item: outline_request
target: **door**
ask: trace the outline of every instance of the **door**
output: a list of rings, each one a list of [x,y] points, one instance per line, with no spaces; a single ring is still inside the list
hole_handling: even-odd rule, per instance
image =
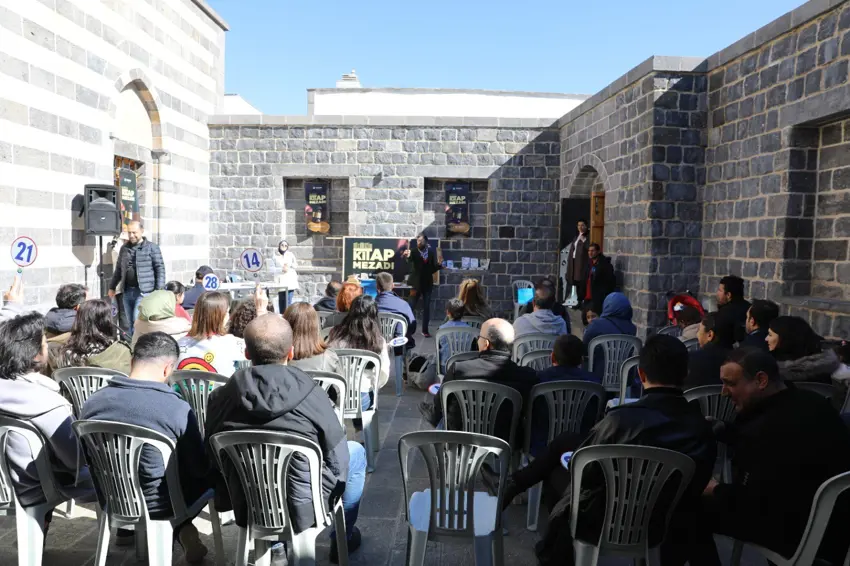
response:
[[[591,193],[591,205],[590,226],[591,242],[598,244],[604,253],[604,223],[605,201],[605,193],[601,191]]]

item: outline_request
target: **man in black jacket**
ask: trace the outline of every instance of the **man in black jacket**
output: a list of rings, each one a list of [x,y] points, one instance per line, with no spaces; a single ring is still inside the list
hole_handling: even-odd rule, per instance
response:
[[[585,294],[582,299],[596,305],[602,305],[606,297],[616,289],[616,280],[613,266],[610,258],[602,254],[600,245],[596,243],[591,243],[588,249],[589,260],[586,265],[584,278],[585,284]]]
[[[410,273],[408,279],[409,284],[412,288],[410,303],[411,310],[415,311],[416,305],[421,296],[423,302],[422,333],[423,337],[430,337],[429,330],[431,296],[433,288],[433,275],[443,267],[437,260],[436,253],[429,249],[428,237],[424,233],[417,236],[417,245],[404,251],[402,255],[407,261],[410,266]]]
[[[511,349],[514,338],[514,331],[512,325],[504,319],[492,318],[482,324],[477,342],[479,353],[478,358],[454,363],[448,370],[443,383],[470,379],[483,380],[508,386],[518,391],[523,397],[523,404],[528,402],[530,390],[538,382],[536,373],[532,368],[519,366],[511,360]],[[438,394],[434,399],[433,405],[426,402],[420,403],[420,413],[435,427],[443,418],[441,398]],[[510,419],[511,413],[514,408],[507,401],[501,408],[496,421],[496,435],[509,442]],[[449,399],[446,430],[463,430],[462,414],[454,396]],[[514,449],[522,436],[518,430],[515,440]]]
[[[346,441],[345,432],[338,419],[328,395],[304,372],[287,364],[292,357],[292,330],[288,322],[279,316],[265,315],[253,320],[245,329],[246,357],[253,362],[253,367],[237,371],[225,385],[215,390],[209,400],[205,430],[208,449],[210,438],[217,432],[249,429],[292,433],[313,441],[321,448],[323,459],[322,491],[329,503],[337,500],[341,495],[345,511],[349,553],[360,547],[361,537],[355,525],[365,479],[366,460],[364,448],[358,443]],[[301,456],[294,456],[289,474],[288,502],[296,532],[312,527],[314,514],[308,463]],[[217,501],[223,505],[218,509],[234,509],[236,525],[247,526],[247,502],[235,470],[224,456],[224,467],[221,471],[228,488],[219,482],[216,492]],[[338,563],[336,539],[332,536],[330,562]],[[229,492],[230,501],[225,500]]]
[[[182,305],[184,309],[189,310],[194,309],[197,302],[200,297],[206,290],[203,285],[204,279],[207,275],[214,274],[214,270],[210,266],[202,265],[195,271],[195,282],[193,286],[185,291]]]
[[[145,295],[155,290],[161,290],[165,288],[166,278],[164,263],[159,246],[145,238],[142,224],[138,221],[129,222],[127,229],[128,241],[122,247],[110,282],[108,296],[114,299],[119,282],[123,284],[123,293],[122,298],[124,309],[129,320],[128,334],[132,336],[135,321],[138,317],[138,311],[141,300]]]
[[[573,541],[570,524],[571,491],[574,487],[569,484],[569,473],[561,468],[560,459],[563,453],[587,446],[618,444],[652,446],[676,451],[691,457],[696,463],[695,473],[673,516],[662,551],[662,565],[683,565],[687,559],[692,566],[703,565],[701,555],[706,547],[713,548],[713,543],[707,534],[689,529],[698,518],[699,498],[711,476],[716,457],[716,446],[710,426],[696,405],[688,403],[680,390],[687,370],[688,353],[684,345],[675,337],[663,335],[650,337],[641,351],[638,372],[645,393],[639,401],[611,409],[606,417],[595,426],[581,445],[575,434],[566,433],[553,440],[544,454],[529,465],[513,474],[509,480],[504,499],[505,506],[516,496],[542,480],[550,493],[562,495],[550,515],[549,529],[536,549],[539,563],[544,566],[573,564]],[[605,484],[601,468],[594,467],[587,470],[583,479],[577,536],[582,540],[593,541],[598,540],[605,509]],[[650,528],[650,545],[657,545],[664,535],[660,528]]]
[[[725,363],[729,348],[724,347],[719,338],[717,330],[718,313],[710,313],[705,316],[700,324],[697,334],[699,349],[691,352],[689,356],[688,373],[683,386],[684,390],[707,385],[720,385],[720,368]]]
[[[779,316],[779,308],[777,304],[771,301],[765,300],[753,300],[746,317],[745,327],[747,335],[740,343],[740,347],[755,347],[767,351],[769,350],[766,340],[770,323]]]
[[[335,280],[330,281],[326,287],[325,294],[314,306],[314,310],[321,312],[336,312],[336,298],[342,287],[342,283]]]
[[[733,424],[714,423],[718,440],[725,442],[734,450],[732,483],[722,484],[712,481],[705,490],[708,515],[715,532],[766,547],[786,557],[791,556],[799,543],[808,518],[814,495],[823,482],[850,469],[850,434],[829,401],[812,392],[800,390],[782,381],[777,363],[769,353],[753,348],[745,348],[730,352],[728,362],[721,367],[724,394],[730,397],[738,413]],[[834,564],[842,563],[849,547],[845,529],[848,517],[846,502],[840,498],[818,555]]]
[[[717,334],[721,345],[728,349],[732,348],[736,342],[741,342],[746,337],[745,325],[750,303],[744,299],[744,279],[734,275],[729,275],[721,278],[716,294],[718,307]]]

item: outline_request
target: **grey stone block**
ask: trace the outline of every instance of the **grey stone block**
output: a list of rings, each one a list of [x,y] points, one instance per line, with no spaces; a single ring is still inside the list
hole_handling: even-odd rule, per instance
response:
[[[44,169],[50,169],[49,153],[39,150],[22,146],[14,146],[13,151],[13,159],[15,164],[19,165]]]

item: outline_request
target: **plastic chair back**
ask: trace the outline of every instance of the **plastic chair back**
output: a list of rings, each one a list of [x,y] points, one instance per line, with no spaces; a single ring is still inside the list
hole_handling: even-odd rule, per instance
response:
[[[106,386],[112,377],[128,377],[124,373],[114,370],[92,367],[83,367],[81,368],[64,368],[55,370],[52,375],[53,379],[58,382],[63,393],[71,402],[75,418],[79,418],[80,412],[86,400],[96,391]]]
[[[461,320],[469,325],[470,327],[480,329],[485,321],[484,317],[476,316],[464,316]]]
[[[47,503],[58,505],[68,499],[61,494],[60,485],[54,476],[50,453],[46,446],[46,441],[37,428],[27,421],[4,415],[0,415],[0,514],[13,513],[18,505],[6,455],[9,438],[12,433],[23,437],[30,447],[31,453],[35,455],[35,469]],[[26,544],[26,541],[19,541],[19,544]]]
[[[472,351],[472,346],[480,333],[480,329],[465,327],[451,327],[438,330],[436,334],[436,360],[438,372],[442,366],[440,347],[444,340],[448,343],[449,351],[448,358],[460,353]]]
[[[689,352],[691,352],[699,350],[699,345],[697,337],[692,339],[690,339],[683,342]]]
[[[209,397],[215,388],[227,383],[228,378],[220,374],[199,370],[176,370],[169,377],[169,385],[176,387],[179,394],[190,406],[195,413],[201,435],[205,435],[204,427],[206,420]]]
[[[456,362],[469,360],[476,359],[479,357],[480,352],[476,351],[471,351],[469,352],[462,352],[451,356],[446,363],[446,371],[448,372],[449,368]]]
[[[519,363],[520,357],[526,353],[538,350],[547,350],[551,351],[554,347],[554,343],[558,336],[553,334],[539,333],[531,333],[516,337],[513,343],[511,357],[514,362]]]
[[[503,493],[507,478],[511,449],[504,440],[481,434],[451,431],[419,431],[406,434],[400,438],[398,446],[405,499],[405,512],[407,520],[411,521],[409,505],[411,494],[409,466],[409,452],[416,448],[425,461],[430,485],[430,523],[427,538],[432,539],[439,536],[476,536],[474,502],[476,479],[482,463],[490,454],[495,455],[498,463],[499,477],[495,523],[495,530],[501,531],[501,513]]]
[[[320,321],[320,328],[331,328],[340,322],[345,318],[346,313],[333,312],[321,311],[317,311]]]
[[[319,386],[328,394],[333,404],[341,424],[344,424],[344,406],[347,394],[346,381],[342,376],[336,373],[316,370],[305,371],[314,381]],[[331,391],[335,394],[331,397]]]
[[[236,472],[248,506],[248,527],[254,537],[289,533],[291,537],[295,534],[287,498],[289,480],[287,472],[292,458],[297,454],[309,463],[310,485],[315,525],[323,527],[331,524],[325,504],[325,497],[322,491],[322,454],[319,446],[304,437],[289,433],[265,431],[230,431],[214,434],[210,441],[220,469],[224,469],[222,452],[231,462]]]
[[[319,329],[319,334],[322,340],[327,343],[329,340],[330,334],[332,330],[333,327],[323,327]]]
[[[406,336],[408,327],[407,319],[403,316],[397,314],[385,312],[379,312],[378,314],[382,335],[387,343],[388,343],[396,337],[396,330],[399,326],[401,327],[399,336]]]
[[[639,364],[639,356],[634,356],[629,358],[623,362],[620,373],[620,381],[619,404],[621,405],[625,403],[629,383],[632,377],[632,373],[637,374],[637,368]]]
[[[683,329],[677,325],[668,325],[660,328],[656,331],[656,335],[667,335],[675,337],[680,337],[682,333]]]
[[[565,432],[577,434],[581,432],[581,428],[591,401],[595,398],[597,402],[596,415],[594,423],[599,421],[604,414],[606,393],[604,388],[599,384],[587,381],[570,380],[566,381],[555,381],[537,384],[531,390],[529,403],[525,410],[525,420],[526,424],[524,450],[526,454],[530,453],[533,417],[533,411],[537,398],[542,397],[546,404],[548,413],[547,445],[556,437]]]
[[[522,395],[514,389],[505,385],[479,380],[460,380],[444,383],[440,389],[441,400],[444,418],[448,416],[448,400],[451,395],[455,396],[461,412],[463,431],[495,437],[496,422],[499,411],[503,403],[510,402],[512,406],[512,414],[508,442],[513,447],[522,409]],[[448,429],[448,420],[445,425]]]
[[[664,532],[666,532],[672,513],[689,484],[696,466],[692,459],[681,453],[660,448],[631,445],[602,445],[583,448],[574,453],[570,462],[572,486],[571,530],[576,543],[576,550],[591,548],[592,554],[614,554],[646,559],[649,551],[649,526],[654,513],[661,511],[665,513]],[[599,539],[594,541],[577,540],[577,525],[579,518],[579,502],[581,481],[587,466],[592,463],[602,468],[607,492],[605,513]],[[672,500],[663,502],[668,505],[666,509],[656,509],[659,497],[667,484],[672,481],[678,482],[677,489]]]
[[[794,382],[794,386],[801,390],[811,391],[831,400],[836,395],[837,391],[833,385],[824,383],[814,382]]]
[[[628,335],[604,335],[593,338],[588,346],[589,372],[594,373],[595,353],[597,348],[602,348],[604,368],[602,383],[606,390],[619,394],[621,389],[621,369],[623,362],[632,357],[639,355],[642,347],[642,342],[640,338]]]
[[[376,410],[378,400],[377,381],[381,368],[381,360],[379,355],[371,351],[355,349],[341,349],[334,350],[338,357],[340,364],[340,371],[346,383],[346,395],[344,407],[344,419],[362,418],[361,400],[360,395],[362,382],[366,369],[373,368],[373,381],[372,386],[375,392],[373,406],[368,410]]]
[[[520,358],[518,365],[530,367],[537,371],[541,371],[546,369],[552,367],[553,363],[551,358],[552,354],[552,350],[547,350],[536,350],[525,353]]]
[[[716,420],[729,423],[734,421],[737,415],[734,405],[730,398],[722,395],[722,385],[707,385],[690,389],[684,392],[684,396],[687,401],[697,401],[704,416],[713,418]]]

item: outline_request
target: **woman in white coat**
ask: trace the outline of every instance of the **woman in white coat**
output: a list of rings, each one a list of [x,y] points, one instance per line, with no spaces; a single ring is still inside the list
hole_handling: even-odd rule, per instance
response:
[[[282,240],[278,246],[279,255],[275,257],[276,265],[281,268],[282,273],[276,277],[276,282],[281,285],[287,287],[285,304],[282,291],[279,295],[279,307],[281,315],[286,310],[287,306],[291,304],[293,300],[295,291],[298,289],[298,275],[296,271],[296,258],[293,252],[289,251],[289,245],[286,240]]]

